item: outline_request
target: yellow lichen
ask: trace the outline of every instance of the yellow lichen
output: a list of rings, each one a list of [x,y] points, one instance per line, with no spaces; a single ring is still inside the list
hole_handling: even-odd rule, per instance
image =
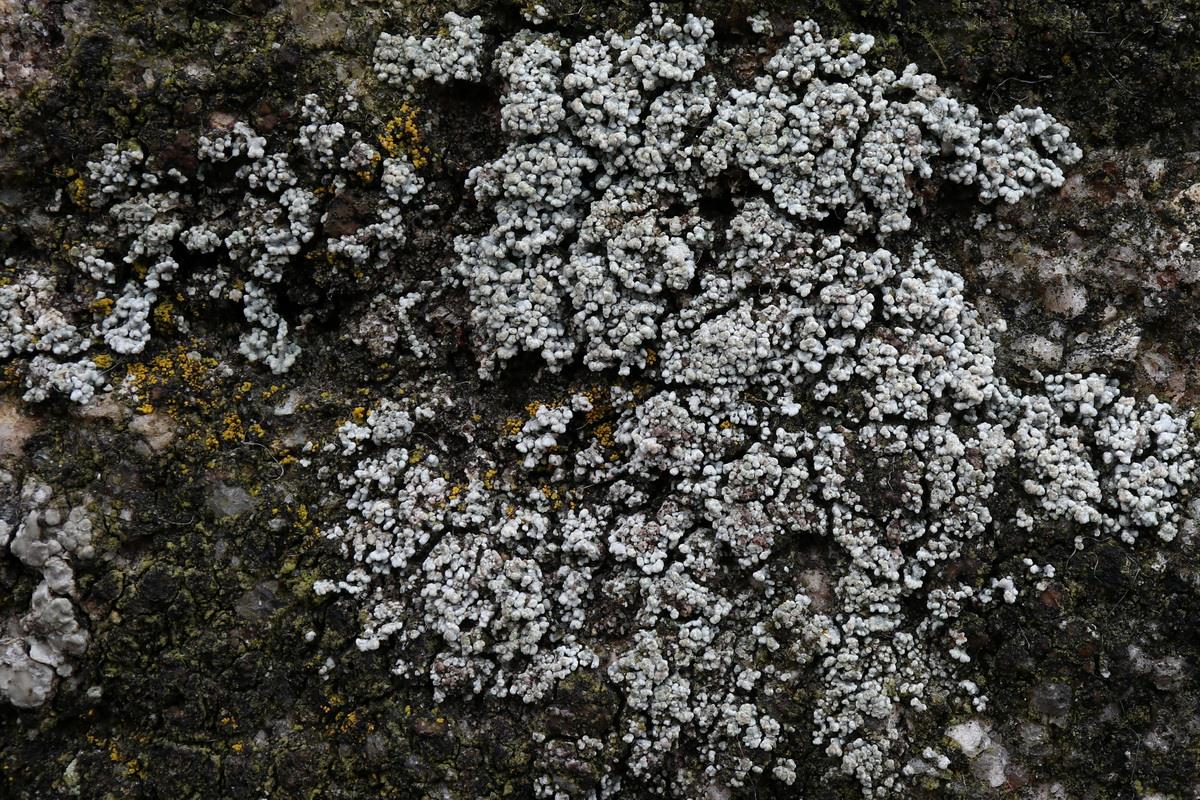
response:
[[[396,115],[385,124],[383,132],[377,138],[382,149],[391,157],[406,156],[412,165],[419,170],[428,163],[429,148],[422,143],[422,136],[416,124],[419,109],[404,102]]]
[[[239,415],[235,411],[225,412],[223,418],[224,428],[221,433],[221,438],[226,441],[243,441],[245,438],[245,427]]]
[[[153,313],[155,321],[162,327],[169,327],[173,319],[174,306],[172,302],[168,301],[163,301],[156,306]]]
[[[86,184],[82,177],[77,177],[68,184],[68,193],[71,200],[75,205],[81,208],[87,207],[88,204]]]
[[[594,433],[596,441],[606,448],[610,448],[615,446],[615,441],[613,437],[613,424],[606,422],[596,426]]]
[[[346,714],[339,728],[341,733],[346,733],[357,724],[359,719],[356,711],[351,711]]]

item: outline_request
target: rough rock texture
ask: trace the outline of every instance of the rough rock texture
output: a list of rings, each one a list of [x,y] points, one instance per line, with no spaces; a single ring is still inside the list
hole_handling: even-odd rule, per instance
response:
[[[55,323],[29,339],[5,338],[0,486],[0,678],[13,702],[0,704],[0,797],[590,797],[862,797],[865,784],[840,754],[812,742],[813,714],[830,692],[818,673],[790,684],[786,696],[760,700],[785,731],[761,774],[722,762],[707,786],[687,752],[694,733],[652,774],[605,782],[605,766],[635,761],[619,735],[639,722],[633,666],[572,669],[535,702],[486,692],[446,691],[424,668],[391,674],[400,656],[425,667],[445,639],[362,647],[369,606],[347,593],[313,591],[353,567],[329,533],[347,522],[347,436],[368,448],[412,432],[411,454],[448,454],[446,496],[468,468],[478,442],[555,491],[555,471],[585,435],[631,454],[635,427],[573,407],[586,435],[549,412],[564,399],[619,387],[641,402],[646,370],[672,370],[672,352],[636,341],[624,362],[597,344],[551,359],[530,345],[498,359],[462,272],[456,237],[489,231],[498,213],[471,168],[499,161],[512,140],[538,141],[573,110],[556,102],[555,54],[608,29],[629,33],[652,13],[644,4],[283,2],[0,2],[0,284],[8,327],[33,315]],[[1018,105],[1050,111],[1084,153],[1061,184],[1018,203],[981,205],[972,186],[913,180],[915,229],[886,243],[907,259],[918,239],[941,267],[962,276],[961,295],[993,333],[995,375],[1023,397],[1046,394],[1046,375],[1103,372],[1143,404],[1152,394],[1194,429],[1200,392],[1200,267],[1191,244],[1200,234],[1200,23],[1187,2],[764,2],[663,7],[712,19],[712,29],[681,32],[731,56],[707,65],[720,82],[750,81],[799,20],[812,18],[852,53],[854,32],[875,35],[871,67],[917,65],[989,121]],[[1176,530],[1148,521],[1132,545],[1114,531],[1097,536],[1068,519],[987,531],[939,568],[940,581],[995,594],[987,606],[961,605],[955,641],[971,663],[893,719],[899,797],[1135,798],[1200,796],[1200,564],[1197,497],[1183,489]],[[294,165],[300,183],[321,182],[301,265],[276,282],[246,270],[214,278],[200,231],[173,253],[178,269],[114,257],[112,295],[103,295],[105,268],[77,246],[93,239],[123,257],[135,236],[88,233],[97,216],[95,169],[109,143],[182,175],[238,187],[235,198],[201,210],[213,224],[263,231],[278,193],[198,158],[201,140],[231,133],[241,122],[275,146],[312,150]],[[832,554],[807,544],[792,551],[797,587],[817,610],[836,602]],[[657,236],[653,258],[681,271],[709,233],[675,206],[676,228],[619,234]],[[423,83],[377,75],[380,33],[444,72]],[[246,341],[265,315],[248,285],[256,279],[288,328],[278,353],[300,352],[276,375],[267,354],[276,339]],[[731,179],[692,202],[720,237],[748,180]],[[1013,462],[995,479],[994,517],[1016,519],[1030,471]],[[608,593],[587,624],[612,620],[606,641],[629,645],[623,594]],[[666,271],[647,316],[666,319],[689,284]],[[652,85],[693,68],[685,46],[644,67]],[[325,144],[358,133],[370,148],[344,164],[322,161]],[[469,20],[477,13],[499,71],[476,70]],[[732,593],[754,573],[725,555],[712,586]],[[750,709],[731,718],[742,748],[771,732]],[[133,318],[142,347],[104,347],[105,333]],[[903,486],[872,473],[878,493],[853,490],[885,507]],[[452,399],[457,410],[425,419],[414,408],[428,397]],[[236,217],[248,195],[264,198],[260,216]],[[436,43],[439,35],[471,44],[467,58]],[[387,418],[389,403],[411,410],[416,426]],[[798,398],[798,431],[820,415]],[[654,503],[674,489],[664,474],[648,493]],[[399,255],[383,269],[377,254],[394,243]],[[332,117],[304,111],[310,93]],[[408,167],[424,186],[407,199]],[[54,553],[29,549],[33,529]],[[109,325],[129,284],[126,315]],[[248,166],[264,185],[279,174]]]

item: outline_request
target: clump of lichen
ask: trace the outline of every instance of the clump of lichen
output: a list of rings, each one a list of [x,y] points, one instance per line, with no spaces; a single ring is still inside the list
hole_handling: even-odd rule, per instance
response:
[[[345,592],[367,611],[359,649],[389,649],[397,676],[429,679],[438,701],[458,693],[545,703],[561,679],[601,671],[625,705],[606,737],[579,736],[570,748],[589,764],[598,794],[636,787],[663,795],[700,798],[713,783],[738,789],[762,774],[789,786],[798,779],[796,739],[812,740],[869,796],[885,796],[915,777],[937,782],[952,764],[935,737],[906,750],[903,732],[939,697],[980,713],[990,698],[959,666],[973,660],[959,617],[1019,598],[1022,578],[1053,578],[1055,566],[1030,563],[1021,577],[995,569],[964,582],[949,565],[989,541],[1063,523],[1088,536],[1176,538],[1196,476],[1195,445],[1180,414],[1152,398],[1140,405],[1101,375],[1057,374],[1022,392],[995,374],[1002,319],[987,325],[965,297],[963,279],[935,262],[921,245],[890,245],[919,219],[921,179],[971,186],[982,202],[1014,204],[1065,181],[1064,169],[1082,157],[1067,129],[1040,108],[1017,107],[990,124],[915,68],[869,70],[870,36],[826,40],[814,22],[799,22],[753,80],[724,87],[705,67],[714,24],[698,17],[669,18],[656,7],[636,29],[568,42],[527,31],[498,47],[500,123],[513,139],[503,155],[470,171],[465,185],[494,217],[489,228],[457,237],[452,272],[468,291],[481,378],[492,379],[526,352],[550,369],[614,370],[636,384],[527,404],[525,417],[506,418],[496,436],[449,443],[433,434],[458,428],[463,410],[445,379],[419,395],[386,401],[338,429],[342,455],[355,456],[337,479],[351,516],[326,532],[353,566],[343,577],[316,583],[318,593]],[[446,42],[393,53],[389,40],[376,55],[399,76],[426,57],[453,64]],[[816,686],[808,717],[782,712],[776,699]],[[729,211],[716,216],[701,201],[721,187],[731,192]],[[1025,475],[1019,499],[994,497],[1013,469]],[[556,791],[549,770],[534,785],[548,797]],[[796,576],[796,550],[804,554],[808,578]],[[604,434],[590,424],[595,413],[610,417]]]

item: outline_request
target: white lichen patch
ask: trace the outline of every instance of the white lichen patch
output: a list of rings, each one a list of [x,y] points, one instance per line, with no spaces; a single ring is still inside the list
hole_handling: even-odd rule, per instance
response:
[[[405,85],[414,80],[432,80],[442,84],[453,80],[480,80],[485,38],[482,32],[482,18],[478,16],[467,18],[450,11],[442,19],[442,29],[429,36],[396,36],[386,33],[380,34],[374,54],[374,66],[378,78],[382,81]]]
[[[869,35],[827,41],[814,22],[801,23],[749,87],[722,87],[703,71],[713,32],[712,22],[690,16],[678,22],[657,11],[628,36],[613,32],[570,44],[565,61],[555,40],[526,32],[500,47],[496,66],[509,89],[501,99],[501,124],[515,139],[502,156],[473,170],[466,186],[495,213],[495,226],[481,234],[459,237],[457,276],[470,292],[483,374],[522,351],[537,352],[555,369],[582,355],[590,369],[642,367],[670,305],[667,293],[686,289],[713,246],[712,227],[698,215],[700,197],[721,193],[732,172],[739,171],[791,221],[837,224],[843,236],[879,236],[911,228],[915,182],[935,177],[976,187],[981,199],[1012,202],[1064,180],[1062,168],[1082,157],[1064,127],[1041,109],[1016,108],[992,123],[982,121],[978,110],[953,99],[913,65],[898,75],[887,69],[868,71]],[[763,244],[749,243],[748,258],[775,247],[769,212],[758,205],[744,224]],[[743,202],[757,202],[758,193],[746,193]]]
[[[767,775],[787,784],[797,779],[796,741],[814,742],[871,797],[889,794],[908,775],[938,775],[950,762],[929,743],[907,743],[906,719],[946,696],[979,713],[989,698],[966,673],[972,654],[957,619],[967,607],[1019,602],[1024,586],[1053,576],[1052,565],[974,585],[950,579],[943,567],[999,535],[1026,537],[1052,526],[1094,536],[1173,538],[1196,477],[1196,445],[1185,416],[1153,398],[1138,402],[1101,375],[1051,374],[1035,392],[1018,390],[996,374],[996,343],[1005,325],[986,322],[965,297],[962,277],[936,263],[921,244],[889,247],[889,235],[914,227],[922,182],[949,181],[975,187],[981,202],[1015,202],[1064,180],[1063,169],[1081,156],[1065,128],[1041,109],[1017,108],[990,123],[916,69],[869,71],[870,36],[827,41],[813,22],[803,22],[747,85],[727,86],[708,70],[713,23],[693,16],[673,20],[656,8],[641,26],[565,43],[528,31],[498,49],[502,126],[514,139],[505,153],[471,171],[466,186],[492,217],[489,228],[459,236],[451,275],[468,291],[482,377],[490,377],[521,352],[537,354],[549,370],[595,371],[603,385],[529,406],[527,417],[456,446],[439,437],[469,413],[448,385],[380,408],[340,430],[348,516],[328,533],[353,566],[316,590],[351,594],[367,613],[359,649],[385,649],[398,675],[431,682],[435,696],[484,694],[544,704],[562,678],[583,670],[603,677],[624,701],[608,747],[584,751],[627,755],[595,763],[605,797],[636,783],[668,796],[699,797]],[[816,690],[806,717],[784,712],[799,689]],[[982,777],[994,786],[1008,755],[997,746]],[[1013,472],[1022,476],[1015,506],[997,491]],[[1028,354],[1042,366],[1061,355],[1030,339]],[[732,210],[714,214],[703,201],[727,193]],[[556,797],[549,776],[539,791]]]
[[[406,210],[425,186],[403,144],[386,130],[376,143],[341,119],[358,111],[357,101],[348,93],[331,112],[313,95],[304,97],[297,112],[301,123],[291,140],[268,139],[240,120],[198,138],[196,174],[190,179],[174,168],[165,170],[135,147],[107,144],[98,159],[88,162],[77,201],[88,208],[75,216],[84,234],[68,251],[97,320],[89,326],[80,319],[84,310],[64,295],[38,265],[9,260],[4,266],[18,276],[0,289],[0,358],[23,357],[27,400],[37,402],[55,393],[85,404],[106,381],[94,359],[95,355],[138,355],[152,340],[156,311],[161,325],[170,321],[176,302],[224,300],[240,305],[247,328],[240,339],[240,352],[251,362],[261,362],[277,374],[290,370],[300,353],[293,325],[278,309],[278,293],[302,270],[345,268],[354,271],[389,269],[407,239]],[[404,294],[392,313],[404,315],[413,303]],[[346,208],[353,209],[348,220],[335,219]]]
[[[19,491],[12,518],[0,520],[0,550],[13,556],[24,569],[35,571],[41,576],[29,599],[27,612],[4,621],[0,634],[0,696],[15,706],[25,708],[40,706],[50,697],[58,680],[73,675],[73,659],[85,653],[89,638],[87,628],[79,623],[73,565],[79,560],[92,558],[92,524],[84,505],[70,506],[55,496],[50,486],[29,478]],[[14,477],[6,472],[0,478],[7,484],[13,484]]]
[[[990,120],[911,65],[899,72],[871,65],[872,36],[825,37],[814,21],[800,21],[773,52],[718,41],[713,21],[657,7],[634,29],[569,38],[528,29],[489,49],[481,18],[448,13],[428,36],[381,35],[374,53],[375,78],[406,89],[485,78],[496,84],[502,151],[470,169],[463,186],[473,211],[453,216],[453,250],[417,284],[399,267],[414,205],[425,189],[419,148],[363,133],[352,94],[330,110],[314,95],[300,102],[290,136],[215,114],[188,177],[131,144],[105,146],[73,185],[72,302],[39,265],[10,260],[0,295],[0,359],[19,359],[30,402],[58,393],[84,403],[105,383],[96,355],[137,356],[187,299],[231,301],[241,312],[240,353],[278,374],[294,368],[306,319],[286,297],[300,269],[341,268],[355,281],[397,267],[361,297],[346,339],[382,358],[400,346],[431,365],[406,393],[355,411],[323,456],[336,462],[344,515],[323,530],[349,566],[315,585],[318,594],[340,593],[362,613],[357,648],[387,659],[398,677],[430,688],[434,698],[486,696],[545,708],[565,679],[587,675],[619,698],[611,726],[580,737],[534,737],[539,765],[568,755],[594,767],[602,798],[636,788],[658,797],[720,797],[764,779],[789,785],[829,768],[858,783],[867,798],[903,793],[907,776],[937,781],[951,765],[942,741],[909,741],[914,719],[937,703],[977,716],[990,704],[963,622],[964,612],[1002,603],[1015,606],[1048,586],[1055,566],[1028,558],[966,580],[955,562],[990,550],[998,539],[1061,535],[1169,542],[1189,531],[1198,449],[1187,415],[1152,396],[1138,400],[1109,377],[1079,368],[1059,340],[1029,332],[1014,345],[1030,382],[1015,387],[1000,375],[997,348],[1006,327],[969,303],[963,278],[913,235],[940,184],[966,186],[982,205],[1018,202],[1065,181],[1064,169],[1082,157],[1065,126],[1041,108],[1017,107]],[[0,646],[0,690],[16,706],[40,705],[88,643],[73,601],[73,560],[90,556],[90,522],[32,481],[20,501],[21,516],[0,526],[0,545],[41,578],[26,614],[8,622]],[[468,319],[481,382],[523,363],[559,375],[559,396],[537,397],[508,420],[485,419],[458,373],[431,360],[440,350],[422,323],[430,299],[455,294]],[[946,732],[987,786],[1003,785],[1009,750],[974,716]],[[1070,259],[1043,263],[1043,305],[1063,323],[1085,315],[1095,301]],[[209,510],[230,518],[251,510],[253,497],[219,486]],[[134,430],[155,450],[173,437],[148,415]],[[563,796],[549,769],[534,779],[539,797]],[[750,30],[774,37],[769,19],[756,15]],[[275,413],[296,414],[300,396],[287,396]],[[1141,354],[1146,372],[1169,368]]]

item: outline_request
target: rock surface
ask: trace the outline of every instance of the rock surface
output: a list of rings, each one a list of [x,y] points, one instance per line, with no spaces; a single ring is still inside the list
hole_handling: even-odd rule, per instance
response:
[[[313,591],[353,566],[329,532],[349,518],[339,475],[355,468],[341,433],[378,430],[385,404],[444,393],[461,411],[415,422],[411,452],[459,453],[510,437],[509,467],[552,473],[568,429],[548,405],[599,380],[583,357],[515,353],[478,376],[495,347],[473,314],[482,301],[444,279],[459,262],[454,236],[494,226],[497,206],[467,179],[473,167],[499,160],[511,140],[544,135],[523,113],[559,120],[547,52],[519,60],[533,46],[635,28],[651,12],[640,3],[479,3],[453,8],[466,19],[477,13],[490,45],[512,40],[502,76],[479,70],[470,28],[444,24],[447,3],[233,0],[228,3],[0,2],[0,288],[39,298],[29,274],[55,279],[53,309],[86,330],[111,314],[70,247],[87,235],[93,162],[111,142],[188,176],[223,176],[219,162],[201,166],[199,137],[231,136],[240,121],[271,142],[292,141],[307,124],[315,162],[335,120],[305,116],[306,95],[338,113],[340,96],[353,85],[359,106],[344,117],[380,157],[413,165],[356,185],[355,171],[378,168],[368,154],[348,167],[312,236],[343,243],[265,290],[298,354],[251,332],[255,274],[218,274],[201,246],[175,250],[179,276],[145,303],[143,350],[98,337],[89,367],[43,381],[60,388],[30,399],[31,358],[46,336],[5,358],[0,426],[0,597],[0,727],[0,797],[589,797],[605,788],[615,797],[863,797],[864,783],[810,735],[828,685],[806,677],[766,703],[784,731],[771,756],[795,762],[742,775],[723,761],[706,787],[686,757],[615,785],[604,770],[635,760],[621,735],[640,718],[630,706],[630,672],[609,669],[629,642],[627,596],[605,596],[594,605],[612,649],[560,679],[540,701],[441,690],[425,671],[395,677],[396,642],[362,651],[368,606],[346,594]],[[995,372],[1017,391],[1038,393],[1047,374],[1102,371],[1143,403],[1153,394],[1195,429],[1200,385],[1200,261],[1191,245],[1200,233],[1200,21],[1183,1],[784,2],[693,4],[687,10],[712,20],[714,49],[739,55],[715,68],[722,80],[749,80],[798,19],[816,18],[831,40],[873,34],[872,67],[916,64],[991,120],[1017,105],[1045,108],[1069,128],[1083,155],[1058,186],[1019,203],[979,205],[972,190],[947,182],[916,186],[915,232],[896,234],[896,250],[922,240],[936,262],[962,275],[962,293],[985,324],[1007,323],[995,337]],[[895,713],[898,797],[1146,798],[1200,796],[1200,539],[1200,500],[1184,491],[1177,531],[1148,524],[1134,545],[1060,520],[1031,536],[996,527],[941,568],[946,580],[995,593],[994,601],[957,617],[965,680]],[[414,86],[377,77],[379,35],[462,37],[469,59],[430,45],[424,60],[456,74]],[[825,545],[804,544],[786,556],[812,612],[834,613],[840,592]],[[672,353],[638,343],[628,383],[602,344],[588,346],[604,383],[633,386],[646,369],[673,368]],[[676,229],[650,262],[681,271],[702,235]],[[740,183],[730,182],[694,202],[722,233]],[[405,227],[393,261],[377,215],[386,182]],[[1023,472],[999,477],[995,517],[1017,517]],[[53,558],[14,544],[32,512]],[[731,724],[760,746],[769,733],[748,710]],[[427,632],[404,655],[422,664],[444,641]],[[867,498],[884,507],[902,492],[882,475]],[[145,293],[148,262],[113,267]],[[751,581],[732,555],[722,557],[726,584]],[[204,212],[221,225],[237,212],[217,201]],[[797,431],[812,410],[796,397]],[[638,568],[672,560],[647,551]],[[648,316],[677,311],[674,295]],[[530,25],[541,38],[514,39]],[[664,476],[650,494],[672,490]]]

